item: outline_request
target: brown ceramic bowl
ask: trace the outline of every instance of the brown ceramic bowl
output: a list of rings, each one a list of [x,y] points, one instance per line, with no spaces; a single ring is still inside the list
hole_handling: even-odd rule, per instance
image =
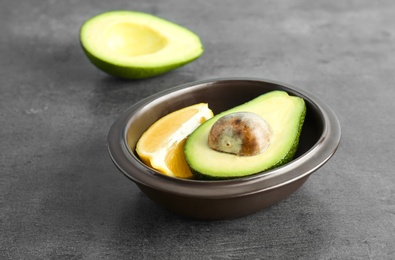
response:
[[[332,110],[317,98],[303,90],[277,82],[257,79],[241,78],[225,78],[191,83],[172,88],[149,97],[135,104],[125,111],[114,123],[109,132],[108,138],[109,152],[113,161],[120,171],[135,183],[147,196],[160,205],[172,211],[182,215],[202,219],[221,219],[238,217],[253,213],[268,207],[282,200],[297,190],[307,179],[314,172],[330,159],[335,152],[339,144],[341,136],[341,130],[339,122]],[[136,144],[143,132],[157,120],[167,114],[178,109],[201,102],[206,102],[215,114],[243,103],[272,90],[284,90],[290,94],[304,98],[307,108],[307,112],[296,156],[291,162],[278,168],[248,177],[228,180],[214,180],[210,181],[177,179],[163,175],[143,164],[134,151]]]

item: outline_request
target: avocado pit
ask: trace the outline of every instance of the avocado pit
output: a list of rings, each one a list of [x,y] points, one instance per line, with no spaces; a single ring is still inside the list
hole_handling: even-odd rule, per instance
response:
[[[266,150],[270,144],[270,142],[272,131],[268,123],[263,118],[256,114],[251,112],[237,112],[235,113],[227,114],[216,121],[213,125],[208,136],[208,144],[210,148],[221,152],[233,154],[240,156],[251,156],[259,154]]]

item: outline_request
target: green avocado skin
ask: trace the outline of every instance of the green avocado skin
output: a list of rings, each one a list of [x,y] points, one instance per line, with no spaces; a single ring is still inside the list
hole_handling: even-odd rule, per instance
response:
[[[306,114],[306,107],[304,101],[300,98],[303,103],[303,107],[298,115],[296,128],[294,129],[295,135],[292,144],[289,148],[290,149],[274,163],[264,169],[250,172],[246,174],[240,175],[217,175],[210,173],[204,172],[195,168],[191,163],[191,159],[194,155],[190,154],[189,148],[194,145],[191,143],[188,144],[188,139],[186,144],[185,151],[186,159],[190,167],[195,179],[202,180],[216,180],[233,179],[243,177],[250,176],[271,170],[281,166],[291,161],[294,157],[299,145],[299,140],[302,130]],[[244,105],[239,105],[241,106],[236,107],[237,110],[242,110]],[[213,167],[221,167],[221,165],[213,165]],[[253,100],[247,103],[254,102]],[[199,127],[201,127],[205,124],[203,124]],[[246,164],[245,167],[249,167]]]
[[[87,56],[91,63],[104,72],[112,76],[124,79],[143,79],[152,77],[160,75],[183,66],[195,60],[199,57],[186,61],[177,63],[170,64],[170,65],[152,68],[135,67],[125,66],[118,64],[117,65],[110,62],[102,61],[104,60],[99,59],[87,51],[81,43],[81,45],[83,50],[86,56]]]

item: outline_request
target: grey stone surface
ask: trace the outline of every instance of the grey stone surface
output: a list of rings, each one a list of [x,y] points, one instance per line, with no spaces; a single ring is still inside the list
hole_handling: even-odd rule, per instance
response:
[[[395,259],[395,177],[394,173],[395,85],[395,2],[390,0],[370,1],[315,1],[311,0],[283,1],[180,1],[69,0],[15,1],[0,1],[0,138],[1,146],[0,169],[0,259]],[[191,81],[228,76],[256,77],[286,82],[311,92],[332,107],[342,124],[342,142],[336,155],[309,179],[306,184],[289,198],[267,210],[239,219],[209,222],[185,219],[156,206],[114,167],[107,153],[106,138],[110,125],[123,110],[145,97],[170,87]],[[79,44],[79,28],[84,21],[95,14],[114,9],[129,9],[151,13],[183,25],[199,34],[205,46],[205,54],[193,63],[165,75],[145,80],[129,81],[114,79],[97,70],[85,58]]]

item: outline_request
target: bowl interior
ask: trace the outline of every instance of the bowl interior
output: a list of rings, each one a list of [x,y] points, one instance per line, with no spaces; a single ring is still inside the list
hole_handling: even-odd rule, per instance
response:
[[[305,100],[307,111],[305,121],[300,138],[298,150],[294,158],[294,160],[302,155],[312,148],[319,140],[323,132],[325,124],[324,118],[316,103],[308,97],[292,88],[272,82],[248,80],[224,80],[198,84],[185,88],[181,88],[175,91],[171,91],[149,98],[138,108],[130,119],[125,129],[125,138],[132,156],[138,159],[135,150],[137,142],[142,134],[157,120],[167,114],[184,107],[202,102],[207,103],[212,110],[216,114],[251,100],[260,95],[275,90],[283,90],[287,92],[291,95],[301,96]]]

